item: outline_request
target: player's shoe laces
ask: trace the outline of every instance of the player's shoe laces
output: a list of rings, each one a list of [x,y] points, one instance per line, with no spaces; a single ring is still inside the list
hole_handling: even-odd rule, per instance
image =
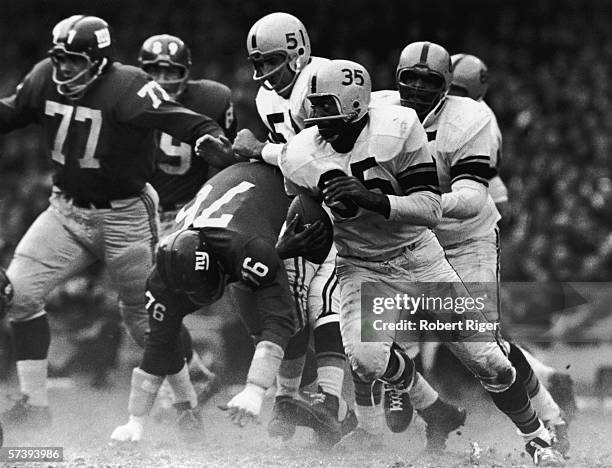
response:
[[[177,413],[177,418],[176,422],[177,428],[181,437],[188,441],[194,441],[202,436],[204,431],[204,426],[198,407],[192,409],[189,402],[181,402],[173,405]]]
[[[450,433],[455,430],[464,425],[467,415],[466,410],[445,402],[439,398],[431,405],[418,413],[427,424],[426,429],[426,451],[433,452],[439,452],[445,449],[447,440]]]
[[[292,402],[293,398],[289,396],[276,396],[272,412],[272,416],[268,424],[267,429],[269,436],[273,438],[281,437],[283,441],[289,440],[294,435],[296,428],[296,406]]]
[[[537,437],[528,442],[525,446],[527,452],[531,457],[535,465],[541,467],[557,467],[564,466],[565,462],[563,456],[549,444],[541,438]]]
[[[566,458],[568,458],[567,455],[570,449],[570,443],[568,433],[568,424],[564,421],[563,423],[555,425],[553,424],[545,424],[552,438],[551,443],[552,447],[562,454]]]
[[[577,409],[573,380],[569,374],[559,372],[555,372],[549,379],[548,385],[548,389],[553,399],[563,411],[568,420],[572,420],[575,416]]]
[[[395,433],[400,433],[405,431],[409,426],[412,420],[414,410],[408,392],[408,388],[402,383],[393,385],[385,382],[384,385],[384,402],[383,402],[385,417],[388,428]]]
[[[31,428],[42,428],[51,426],[52,422],[51,413],[48,406],[43,407],[31,405],[27,403],[28,399],[28,395],[22,395],[17,399],[8,395],[9,400],[13,401],[13,406],[6,411],[0,414],[0,420],[8,426],[21,426]]]

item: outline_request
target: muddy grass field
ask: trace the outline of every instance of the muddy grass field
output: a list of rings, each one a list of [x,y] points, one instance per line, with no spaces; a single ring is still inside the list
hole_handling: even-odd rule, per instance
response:
[[[370,451],[362,447],[352,448],[337,447],[330,450],[319,449],[309,429],[299,429],[292,441],[285,443],[267,438],[265,426],[270,414],[271,400],[267,401],[261,424],[241,429],[232,425],[217,405],[228,401],[228,390],[216,395],[203,412],[207,428],[203,438],[194,443],[187,443],[178,439],[172,426],[150,422],[146,428],[144,442],[128,447],[110,447],[109,436],[115,426],[125,423],[128,389],[126,380],[125,385],[117,385],[106,391],[95,391],[77,381],[56,381],[51,391],[54,422],[52,428],[36,431],[11,431],[5,428],[5,446],[60,446],[64,448],[64,463],[14,464],[5,466],[110,467],[349,467],[421,468],[474,466],[476,462],[485,467],[512,467],[531,466],[531,461],[523,453],[521,441],[510,423],[487,402],[466,401],[469,414],[466,426],[450,437],[446,455],[433,457],[424,454],[424,424],[417,417],[406,433],[397,435],[388,433],[384,436],[382,450]],[[612,467],[612,409],[596,408],[582,411],[570,427],[573,448],[567,467]],[[470,445],[475,441],[483,451],[479,461],[470,458]],[[0,391],[13,391],[13,387],[0,387]]]

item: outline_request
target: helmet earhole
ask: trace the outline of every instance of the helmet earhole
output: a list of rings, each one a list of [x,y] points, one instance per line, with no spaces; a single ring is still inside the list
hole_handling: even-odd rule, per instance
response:
[[[298,50],[298,54],[300,55],[304,55],[304,48],[300,47]]]
[[[359,101],[354,101],[353,104],[353,108],[357,109],[358,107],[359,109],[360,105]]]

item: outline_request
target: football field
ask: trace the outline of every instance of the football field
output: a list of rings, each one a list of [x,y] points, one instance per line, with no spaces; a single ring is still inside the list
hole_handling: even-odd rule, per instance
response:
[[[511,467],[532,466],[531,460],[523,453],[521,441],[510,422],[494,410],[490,402],[466,401],[469,413],[466,425],[450,436],[447,453],[438,457],[423,454],[425,439],[423,422],[417,417],[405,434],[385,433],[382,449],[372,450],[365,447],[336,447],[330,450],[318,448],[310,429],[299,429],[291,441],[285,442],[269,439],[264,428],[270,414],[271,400],[267,400],[261,424],[241,429],[232,425],[217,405],[227,402],[228,392],[219,393],[208,403],[203,414],[207,431],[199,441],[188,443],[178,439],[173,427],[150,421],[145,430],[144,441],[132,446],[114,447],[109,446],[109,436],[114,427],[125,422],[128,390],[126,378],[125,386],[117,385],[109,390],[95,391],[73,380],[55,381],[51,393],[54,422],[52,428],[41,430],[5,431],[5,446],[51,446],[64,448],[64,463],[12,464],[7,466],[108,467],[310,467],[418,468],[479,466],[492,467]],[[594,408],[581,411],[570,427],[572,448],[567,467],[612,467],[612,409]],[[474,458],[473,442],[483,451],[478,459]]]

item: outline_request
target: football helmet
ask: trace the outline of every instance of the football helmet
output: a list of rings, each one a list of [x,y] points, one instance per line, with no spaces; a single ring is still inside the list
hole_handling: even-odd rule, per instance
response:
[[[2,318],[10,306],[12,302],[13,296],[13,289],[12,284],[6,274],[5,270],[0,266],[0,318]]]
[[[223,269],[209,245],[199,231],[191,229],[178,231],[166,237],[159,245],[156,256],[156,267],[163,282],[170,290],[188,294],[192,300],[200,304],[209,304],[219,299],[223,293],[225,285],[225,277]]]
[[[307,126],[320,124],[320,123],[340,120],[349,123],[357,122],[367,114],[371,95],[371,79],[367,70],[360,64],[347,60],[332,60],[320,69],[313,75],[310,85],[310,93],[306,96],[313,106],[323,98],[334,105],[331,112],[318,116],[311,111],[311,116],[304,121]]]
[[[453,75],[449,94],[453,94],[453,88],[459,88],[466,96],[478,101],[483,99],[488,89],[488,69],[484,62],[476,56],[467,54],[456,54],[451,57]]]
[[[311,48],[309,36],[302,22],[291,14],[277,12],[265,16],[257,21],[251,28],[247,36],[247,46],[248,56],[254,68],[253,80],[260,82],[267,89],[274,90],[280,94],[291,88],[300,72],[310,61]],[[282,59],[277,66],[270,70],[264,70],[263,62],[275,55],[280,55]]]
[[[74,15],[57,23],[52,32],[53,46],[50,50],[49,54],[54,64],[53,80],[57,86],[57,92],[72,99],[77,99],[81,97],[86,89],[100,76],[111,57],[112,46],[113,42],[109,26],[107,22],[98,17],[81,15]],[[65,76],[60,67],[61,58],[66,56],[79,57],[85,59],[86,65],[82,70],[71,76]]]
[[[186,86],[192,64],[190,51],[186,44],[178,37],[166,34],[152,36],[145,40],[139,52],[138,61],[141,68],[148,73],[173,97],[180,95]],[[179,72],[179,77],[176,79],[167,79],[159,74],[159,67],[175,67]]]
[[[400,95],[401,105],[413,108],[417,113],[421,121],[445,98],[451,83],[452,77],[450,56],[444,47],[430,42],[415,42],[406,46],[401,53],[396,72],[396,82]]]

